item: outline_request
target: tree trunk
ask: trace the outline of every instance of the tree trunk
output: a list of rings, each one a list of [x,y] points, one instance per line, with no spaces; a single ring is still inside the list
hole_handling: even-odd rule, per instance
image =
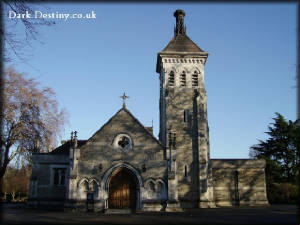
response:
[[[6,171],[8,165],[10,161],[9,156],[9,152],[10,146],[7,146],[6,144],[5,148],[5,152],[4,156],[3,163],[0,168],[0,180],[2,181]]]

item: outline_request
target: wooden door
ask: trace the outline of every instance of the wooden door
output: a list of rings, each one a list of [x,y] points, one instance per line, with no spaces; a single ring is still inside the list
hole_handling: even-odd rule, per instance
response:
[[[128,208],[134,209],[136,205],[136,187],[135,180],[132,174],[128,171],[126,169],[122,169],[122,170],[112,177],[109,187],[109,208],[121,209]]]

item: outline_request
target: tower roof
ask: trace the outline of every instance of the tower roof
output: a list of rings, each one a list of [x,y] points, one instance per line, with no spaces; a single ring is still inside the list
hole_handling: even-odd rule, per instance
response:
[[[187,35],[183,35],[179,34],[172,38],[172,39],[168,44],[162,51],[163,52],[205,52],[195,44]]]
[[[174,13],[174,17],[176,17],[176,26],[174,30],[174,36],[170,42],[168,44],[161,52],[205,52],[195,44],[186,34],[186,28],[184,25],[184,20],[185,12],[182,10],[176,10]]]
[[[174,17],[176,17],[176,25],[174,29],[174,36],[170,42],[168,44],[162,51],[158,53],[157,57],[156,72],[160,74],[162,62],[161,61],[163,56],[181,57],[190,56],[195,57],[193,56],[205,58],[205,61],[208,56],[208,53],[204,51],[195,44],[186,34],[186,28],[184,25],[184,20],[185,12],[182,10],[176,10],[174,13]]]

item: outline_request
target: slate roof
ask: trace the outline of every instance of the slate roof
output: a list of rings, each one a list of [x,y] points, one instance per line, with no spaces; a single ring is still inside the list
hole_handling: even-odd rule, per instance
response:
[[[179,34],[175,36],[174,36],[170,42],[168,44],[162,51],[163,52],[201,52],[205,52],[195,44],[187,35],[183,34]]]
[[[67,141],[63,144],[60,146],[56,148],[52,151],[47,154],[64,155],[70,154],[69,153],[69,152],[71,145],[71,141],[69,140]],[[87,140],[78,140],[77,143],[78,148],[79,148],[87,142]]]

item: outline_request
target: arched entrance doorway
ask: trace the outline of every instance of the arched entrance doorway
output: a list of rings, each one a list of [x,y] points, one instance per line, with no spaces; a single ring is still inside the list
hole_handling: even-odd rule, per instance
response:
[[[111,178],[109,184],[109,192],[108,207],[112,209],[136,209],[137,197],[137,182],[138,184],[136,177],[129,169],[125,168],[121,168],[120,170],[116,171],[116,172]]]

